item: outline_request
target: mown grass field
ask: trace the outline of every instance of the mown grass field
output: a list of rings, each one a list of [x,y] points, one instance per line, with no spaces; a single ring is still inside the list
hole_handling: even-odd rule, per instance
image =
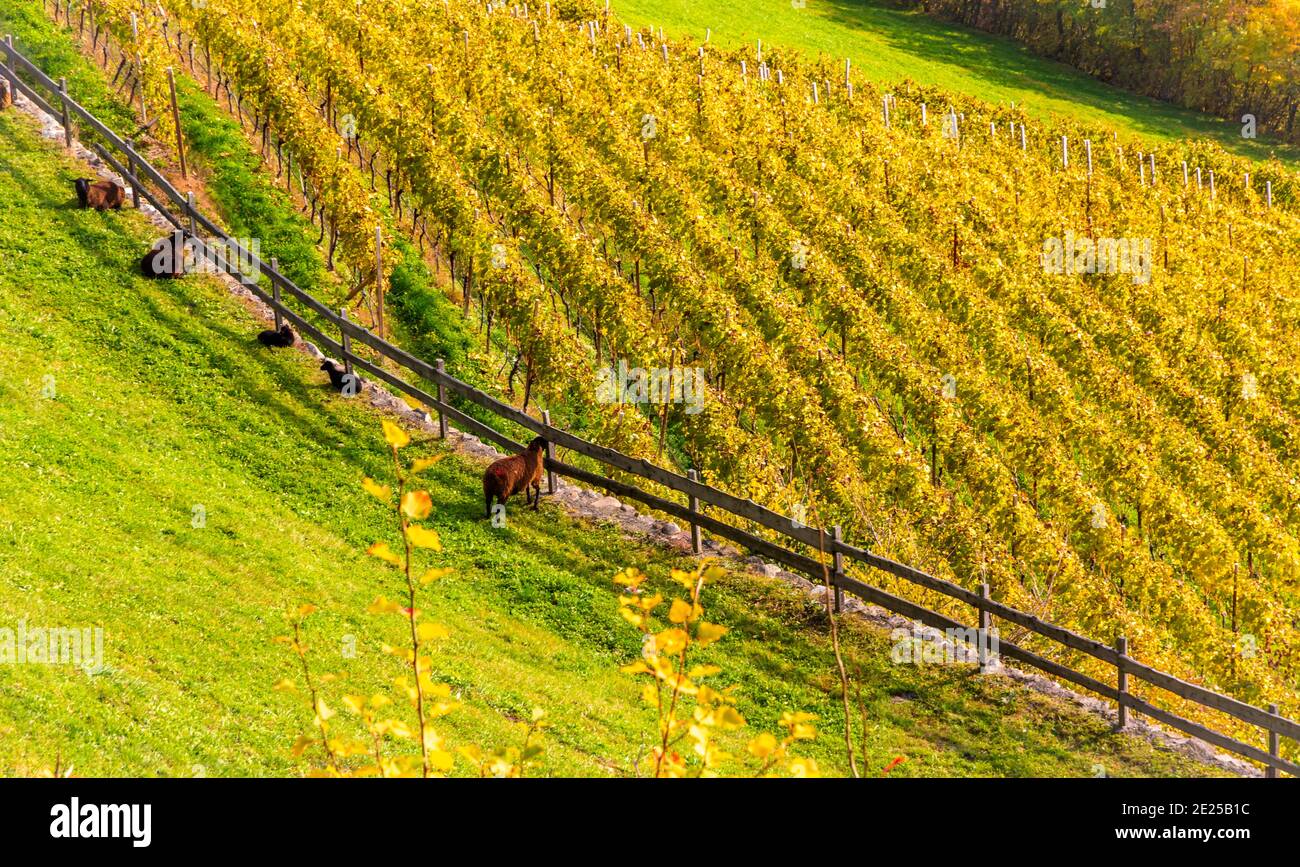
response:
[[[1013,103],[1040,118],[1059,115],[1128,135],[1166,141],[1208,137],[1237,155],[1266,160],[1273,153],[1293,166],[1300,166],[1300,149],[1272,141],[1242,139],[1240,123],[1234,123],[1111,87],[1064,64],[1041,58],[1012,40],[945,22],[874,0],[805,0],[801,9],[788,0],[748,0],[742,4],[708,0],[614,0],[614,12],[631,25],[663,27],[666,36],[680,36],[698,44],[709,27],[712,41],[727,47],[754,46],[760,38],[766,49],[793,49],[842,61],[848,57],[859,74],[883,83],[909,80],[977,97],[998,105]]]
[[[307,628],[316,668],[343,676],[332,695],[381,691],[403,670],[379,645],[401,641],[402,623],[364,611],[376,595],[398,595],[397,574],[362,552],[375,539],[394,539],[384,510],[358,487],[363,475],[383,476],[386,464],[375,414],[332,393],[305,354],[265,351],[251,339],[259,326],[216,282],[198,278],[160,285],[135,277],[134,262],[154,231],[134,213],[100,214],[75,210],[70,180],[86,171],[34,135],[33,123],[10,112],[0,120],[0,371],[0,624],[104,628],[106,667],[93,675],[63,665],[0,666],[0,772],[24,774],[61,763],[84,775],[283,775],[301,771],[288,746],[311,719],[301,699],[271,691],[280,678],[296,676],[295,659],[272,639],[286,632],[281,610],[304,601],[321,606]],[[612,573],[630,564],[661,577],[675,560],[662,551],[630,544],[611,530],[579,526],[547,506],[540,515],[517,512],[506,530],[494,530],[479,518],[478,467],[453,458],[429,477],[436,518],[455,577],[435,585],[422,603],[429,618],[449,625],[453,636],[435,652],[435,677],[453,684],[466,704],[438,727],[451,744],[508,744],[518,737],[513,721],[542,706],[553,721],[544,768],[547,774],[605,775],[629,767],[653,725],[634,681],[616,668],[638,654],[637,634],[618,617]],[[892,665],[886,636],[855,627],[845,636],[850,665],[862,687],[870,770],[906,754],[899,775],[1065,775],[1204,774],[1207,769],[1108,731],[1102,722],[1001,681],[972,676],[969,667]],[[820,609],[783,584],[737,575],[710,592],[711,615],[734,631],[710,653],[741,693],[740,708],[755,729],[770,728],[784,709],[819,713],[823,735],[807,749],[831,774],[844,772],[832,662]],[[204,507],[207,526],[193,527],[194,506]],[[355,659],[342,654],[349,637],[356,640]]]

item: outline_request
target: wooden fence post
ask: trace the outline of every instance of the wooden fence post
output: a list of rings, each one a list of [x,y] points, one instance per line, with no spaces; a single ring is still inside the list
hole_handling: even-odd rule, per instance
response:
[[[1280,756],[1279,745],[1279,734],[1275,731],[1269,729],[1268,736],[1269,755],[1275,758]],[[1278,770],[1274,767],[1270,766],[1265,769],[1265,778],[1278,778]],[[1269,713],[1275,715],[1279,712],[1277,704],[1269,704]]]
[[[196,236],[196,223],[195,219],[196,207],[195,197],[193,192],[188,192],[186,198],[186,209],[189,221],[189,232],[191,236]]]
[[[65,77],[61,77],[58,82],[58,88],[60,96],[61,114],[61,123],[64,129],[65,147],[72,148],[72,130],[70,116],[70,112],[67,100],[67,85]]]
[[[273,307],[275,326],[277,331],[283,326],[283,319],[278,305],[281,303],[281,292],[279,282],[272,277],[272,296],[275,303]],[[272,256],[271,263],[272,271],[279,273],[278,258]]]
[[[140,206],[140,196],[135,159],[135,144],[133,139],[127,139],[125,143],[127,148],[127,165],[128,171],[131,176],[131,181],[133,205],[138,210]]]
[[[844,577],[843,556],[838,547],[838,543],[842,542],[842,531],[840,525],[834,525],[831,537],[836,544],[836,549],[833,553],[833,572],[834,604],[833,609],[835,613],[841,613],[843,605],[843,591],[839,581]]]
[[[447,439],[447,421],[445,413],[439,407],[439,428],[440,438]],[[437,398],[440,404],[446,405],[446,390],[444,385],[440,379],[437,384]],[[445,362],[443,358],[438,358],[435,363],[435,368],[439,374],[445,374]]]
[[[346,374],[350,375],[353,373],[351,359],[351,338],[346,328],[341,328],[341,339],[343,355],[343,359]],[[340,316],[342,320],[347,321],[349,319],[346,307],[340,308]]]
[[[377,332],[380,339],[384,338],[384,297],[385,291],[382,264],[382,227],[377,225],[375,233],[376,288],[377,300]]]
[[[1128,725],[1128,709],[1125,702],[1128,692],[1127,672],[1124,664],[1127,658],[1128,642],[1126,637],[1118,637],[1115,650],[1119,656],[1117,667],[1117,689],[1119,693],[1118,716],[1118,730],[1123,730]]]
[[[171,107],[175,131],[176,143],[179,160],[181,175],[183,179],[187,179],[187,168],[184,144],[182,136],[180,118],[177,99],[174,71],[170,65],[167,69],[167,75],[169,86]]]
[[[700,529],[698,524],[692,518],[691,525],[691,540],[693,553],[697,554],[701,553],[702,547]],[[697,497],[692,494],[687,497],[690,511],[693,515],[699,513],[699,502]],[[699,482],[698,471],[693,468],[687,471],[689,479],[694,482]]]
[[[15,71],[16,65],[13,56],[13,38],[11,34],[6,34],[4,38],[4,43],[6,50],[6,61],[4,67],[5,75],[8,80],[9,93],[12,100],[16,102],[17,96],[15,83],[16,75]]]
[[[556,491],[556,477],[553,470],[548,469],[547,474],[547,491],[548,495],[553,495]],[[545,458],[548,463],[552,463],[555,459],[554,444],[548,435],[545,450]],[[547,428],[551,428],[550,411],[543,411],[543,423]]]
[[[988,657],[989,637],[991,630],[991,615],[985,608],[979,608],[978,613],[978,651],[979,671],[982,675],[991,671],[993,667]],[[982,599],[986,601],[990,600],[990,588],[988,583],[984,581],[981,585],[980,594]]]

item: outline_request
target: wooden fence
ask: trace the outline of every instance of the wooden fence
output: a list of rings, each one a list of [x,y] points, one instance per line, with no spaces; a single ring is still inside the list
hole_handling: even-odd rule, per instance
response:
[[[701,529],[782,565],[820,580],[828,569],[838,610],[845,592],[926,625],[967,635],[972,627],[846,574],[845,558],[973,607],[980,629],[989,630],[995,617],[1117,668],[1115,687],[1009,642],[998,642],[999,653],[1117,703],[1121,729],[1130,710],[1264,765],[1268,777],[1281,771],[1300,777],[1300,765],[1280,756],[1279,735],[1300,742],[1300,723],[1278,714],[1276,705],[1263,709],[1180,679],[1131,658],[1125,637],[1110,646],[990,599],[987,584],[978,593],[845,542],[837,526],[828,533],[698,481],[693,472],[686,476],[581,438],[504,403],[448,374],[441,359],[433,365],[399,348],[319,301],[230,237],[204,215],[125,140],[116,135],[69,96],[64,81],[55,82],[13,47],[10,35],[2,44],[4,67],[0,74],[40,109],[63,124],[69,144],[74,126],[80,123],[108,142],[109,148],[96,144],[94,150],[130,184],[135,204],[147,199],[204,256],[213,261],[271,308],[279,321],[286,321],[352,370],[359,369],[437,412],[443,437],[449,423],[513,452],[524,446],[452,405],[447,392],[548,440],[546,464],[553,492],[555,473],[634,501],[691,525],[693,548],[699,553]],[[1189,701],[1229,715],[1264,730],[1269,749],[1245,743],[1160,708],[1127,691],[1128,678],[1136,678]],[[684,496],[685,505],[620,481],[556,460],[554,447],[563,447],[612,469],[636,476]],[[739,528],[701,510],[701,504],[764,528],[809,549],[831,554],[832,565]],[[359,342],[414,376],[414,383],[352,352],[353,342]],[[268,279],[269,291],[229,262],[228,250]],[[327,334],[285,302],[286,294],[338,333]]]

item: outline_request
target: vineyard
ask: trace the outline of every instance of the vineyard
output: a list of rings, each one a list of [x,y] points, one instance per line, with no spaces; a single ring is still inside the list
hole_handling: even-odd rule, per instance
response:
[[[1153,150],[1100,129],[1034,124],[1015,110],[904,84],[887,91],[857,79],[843,60],[814,64],[766,47],[727,52],[626,27],[594,2],[512,6],[431,0],[371,0],[351,6],[319,0],[174,0],[156,8],[110,0],[89,4],[93,17],[131,48],[146,116],[166,118],[166,65],[196,69],[233,114],[249,115],[267,153],[319,228],[357,317],[380,326],[388,256],[375,257],[375,236],[405,235],[426,254],[485,341],[517,354],[525,410],[548,408],[558,424],[579,425],[604,445],[697,470],[703,479],[784,513],[804,513],[883,554],[971,588],[987,581],[995,599],[1102,638],[1124,634],[1141,661],[1293,715],[1300,707],[1295,601],[1300,568],[1300,443],[1293,433],[1300,408],[1300,179],[1278,163],[1247,163],[1201,141]],[[594,367],[701,368],[708,387],[701,412],[600,402]],[[1045,240],[1145,241],[1150,249],[1143,273],[1053,274],[1044,265]],[[1013,635],[1028,648],[1060,656],[1030,635]],[[888,591],[915,598],[924,591],[886,584]],[[162,122],[151,134],[165,144],[173,132]]]

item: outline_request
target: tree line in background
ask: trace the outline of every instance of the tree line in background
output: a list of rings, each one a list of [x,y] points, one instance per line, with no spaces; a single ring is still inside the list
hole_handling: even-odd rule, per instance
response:
[[[1019,40],[1037,53],[1065,62],[1108,83],[1192,108],[1235,119],[1246,113],[1255,115],[1260,131],[1276,134],[1292,142],[1300,141],[1297,111],[1300,106],[1300,0],[904,0],[928,13]]]

